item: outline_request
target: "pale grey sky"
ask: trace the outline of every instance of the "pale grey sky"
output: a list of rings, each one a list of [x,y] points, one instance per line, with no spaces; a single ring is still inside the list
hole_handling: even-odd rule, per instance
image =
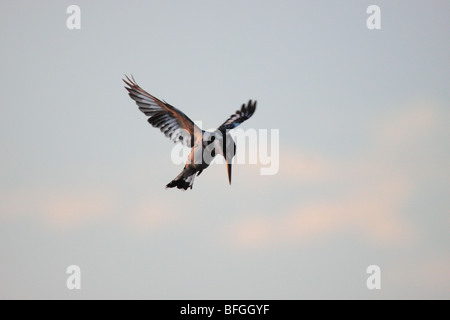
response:
[[[185,299],[418,298],[450,298],[449,173],[450,45],[448,39],[450,3],[444,1],[255,1],[4,1],[0,3],[1,100],[0,135],[0,298],[116,298]],[[229,187],[224,166],[211,166],[195,181],[193,190],[185,192],[163,189],[182,169],[169,161],[173,143],[149,125],[123,87],[122,76],[132,73],[144,89],[176,106],[209,129],[220,124],[247,99],[258,99],[258,111],[242,128],[280,129],[280,172],[274,176],[260,176],[260,165],[238,165],[233,169],[233,185]],[[382,290],[373,292],[366,288],[366,266],[378,264],[382,272]],[[79,265],[82,271],[82,291],[69,291],[66,287],[66,266]],[[81,7],[81,30],[66,29],[66,8],[73,3]],[[373,3],[381,7],[381,30],[366,29],[367,7]]]

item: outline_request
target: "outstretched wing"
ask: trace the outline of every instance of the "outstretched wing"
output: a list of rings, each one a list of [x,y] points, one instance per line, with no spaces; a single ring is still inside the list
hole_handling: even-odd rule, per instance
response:
[[[250,99],[247,105],[243,104],[240,110],[238,110],[227,119],[219,128],[219,130],[221,129],[225,129],[229,130],[234,128],[251,117],[254,113],[256,109],[256,105],[257,103],[255,100],[253,103]]]
[[[183,143],[185,146],[192,147],[194,140],[194,135],[201,134],[202,130],[197,126],[181,111],[167,103],[160,100],[143,90],[136,82],[132,76],[132,80],[126,75],[127,80],[123,79],[127,86],[125,87],[128,92],[130,97],[135,100],[140,110],[148,117],[148,122],[153,126],[160,129],[165,135],[173,141]]]

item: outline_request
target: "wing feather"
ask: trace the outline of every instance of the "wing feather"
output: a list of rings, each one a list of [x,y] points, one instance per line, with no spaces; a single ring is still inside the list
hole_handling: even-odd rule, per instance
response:
[[[256,106],[257,102],[255,101],[249,100],[248,104],[243,104],[240,110],[238,110],[227,119],[219,128],[219,130],[222,129],[230,130],[236,127],[240,124],[249,119],[254,113],[256,109]]]
[[[128,92],[130,97],[135,101],[139,108],[139,110],[149,117],[148,122],[153,126],[160,129],[165,135],[175,142],[180,142],[189,147],[192,147],[195,140],[195,136],[202,133],[202,130],[197,126],[183,112],[164,101],[162,101],[142,89],[136,82],[133,77],[129,78],[127,75],[125,80],[124,78],[123,80],[127,86],[125,88]]]

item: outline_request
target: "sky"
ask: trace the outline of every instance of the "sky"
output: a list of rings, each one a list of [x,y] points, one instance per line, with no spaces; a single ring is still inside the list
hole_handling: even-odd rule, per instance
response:
[[[332,1],[81,1],[4,1],[0,2],[0,105],[0,299],[450,299],[449,170],[450,70],[448,1]],[[273,175],[260,175],[265,163],[234,165],[232,186],[228,184],[225,164],[213,165],[196,178],[193,189],[185,192],[164,188],[184,167],[171,161],[172,143],[149,124],[123,87],[122,78],[130,73],[145,90],[177,107],[206,129],[217,127],[243,103],[253,98],[259,102],[255,115],[241,126],[245,129],[279,130],[279,171]],[[381,30],[368,30],[366,7],[375,4],[381,8]],[[67,6],[74,4],[81,8],[81,30],[67,29]],[[81,290],[67,289],[67,266],[78,265],[81,271]],[[369,290],[367,267],[380,266],[381,290]]]

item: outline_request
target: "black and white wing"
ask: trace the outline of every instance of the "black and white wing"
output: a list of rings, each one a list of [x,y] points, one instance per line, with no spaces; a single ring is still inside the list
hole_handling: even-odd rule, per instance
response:
[[[129,93],[130,97],[135,100],[140,110],[148,117],[148,122],[153,126],[160,129],[168,138],[175,142],[180,142],[188,147],[192,147],[195,140],[194,136],[202,133],[202,130],[197,126],[182,112],[169,104],[158,99],[141,88],[132,77],[132,79],[126,76],[127,80],[123,79],[127,86],[126,89]]]
[[[250,118],[254,113],[256,109],[256,105],[257,103],[256,101],[252,102],[250,99],[247,105],[243,104],[240,110],[238,110],[227,119],[219,128],[219,130],[222,129],[230,130],[236,127],[243,122]]]

